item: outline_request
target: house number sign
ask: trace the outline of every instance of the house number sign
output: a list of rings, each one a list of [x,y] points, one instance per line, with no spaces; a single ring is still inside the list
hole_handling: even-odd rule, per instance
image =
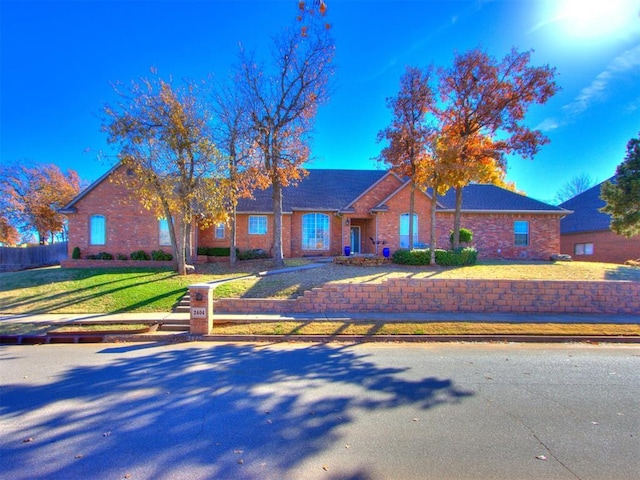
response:
[[[206,308],[202,307],[192,307],[191,310],[191,317],[194,318],[206,318]]]

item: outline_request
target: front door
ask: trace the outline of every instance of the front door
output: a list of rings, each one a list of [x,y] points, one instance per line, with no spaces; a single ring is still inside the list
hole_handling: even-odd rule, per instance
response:
[[[357,254],[361,253],[361,231],[359,226],[350,226],[350,234],[351,252]]]

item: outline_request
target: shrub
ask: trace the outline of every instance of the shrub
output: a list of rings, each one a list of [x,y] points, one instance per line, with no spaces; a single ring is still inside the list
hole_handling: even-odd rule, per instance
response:
[[[128,257],[126,255],[119,253],[116,256],[117,260],[128,260]]]
[[[156,250],[152,251],[151,256],[152,260],[157,261],[170,261],[174,258],[173,257],[172,255],[161,250]]]
[[[101,253],[86,256],[87,259],[96,260],[113,260],[113,255],[107,252],[99,252]]]
[[[133,260],[150,260],[150,257],[147,253],[142,250],[139,250],[132,253],[131,252],[130,259]]]
[[[430,250],[418,249],[411,250],[405,249],[399,249],[394,252],[392,256],[392,260],[394,263],[408,265],[429,265],[430,261]]]
[[[453,266],[474,265],[477,261],[477,249],[470,247],[460,248],[454,251],[452,250],[435,249],[436,264],[443,266]],[[394,263],[408,265],[430,265],[430,250],[417,249],[417,250],[400,249],[394,252],[392,259]]]
[[[81,257],[81,252],[80,248],[76,246],[73,250],[72,253],[72,259],[80,259]]]
[[[253,249],[239,252],[237,256],[238,260],[243,260],[264,259],[269,258],[268,254],[265,250],[261,249]]]
[[[462,243],[468,243],[472,242],[473,238],[473,234],[471,230],[464,228],[460,228],[459,237],[459,242]],[[450,231],[450,235],[449,240],[451,245],[453,245],[453,231]]]
[[[219,257],[230,257],[230,247],[198,247],[197,252],[198,255],[214,256]],[[236,247],[236,255],[240,252]]]
[[[436,264],[443,266],[455,266],[474,265],[477,261],[477,249],[470,247],[463,248],[459,248],[454,251],[452,250],[444,250],[436,249]]]

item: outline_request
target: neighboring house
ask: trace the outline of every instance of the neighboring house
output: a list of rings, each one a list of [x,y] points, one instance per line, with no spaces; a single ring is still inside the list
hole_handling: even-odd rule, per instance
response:
[[[610,215],[599,211],[606,203],[600,197],[600,191],[602,183],[595,186],[561,204],[560,207],[575,212],[561,221],[561,253],[570,254],[575,261],[586,261],[616,263],[623,263],[628,260],[640,258],[640,237],[627,238],[610,231]]]
[[[346,170],[310,169],[307,176],[295,186],[286,187],[283,192],[283,248],[285,257],[318,256],[333,256],[342,254],[348,246],[352,254],[383,254],[385,247],[391,252],[409,245],[409,183],[392,172],[380,170]],[[473,184],[464,188],[461,226],[472,230],[480,258],[491,259],[547,259],[560,251],[560,218],[570,212],[492,185]],[[165,222],[144,209],[135,198],[135,194],[120,183],[110,181],[111,176],[123,173],[115,167],[66,206],[64,210],[69,219],[69,250],[79,246],[83,256],[103,252],[128,254],[140,248],[148,252],[158,249],[171,250]],[[240,250],[259,249],[272,253],[273,233],[271,189],[255,191],[253,198],[240,200],[237,211],[237,246]],[[455,194],[452,189],[446,196],[438,198],[437,217],[437,247],[449,248],[449,233],[453,226]],[[429,241],[430,223],[430,194],[418,191],[415,198],[414,245],[426,246]],[[229,229],[223,224],[203,229],[194,228],[194,245],[201,247],[226,247],[230,246]]]

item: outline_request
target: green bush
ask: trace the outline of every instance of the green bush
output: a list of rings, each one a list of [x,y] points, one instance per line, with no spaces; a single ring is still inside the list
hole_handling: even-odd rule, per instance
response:
[[[72,253],[72,259],[80,259],[81,257],[81,252],[80,248],[76,246],[73,250]]]
[[[412,265],[428,265],[430,262],[430,250],[416,249],[412,250],[404,249],[399,249],[394,252],[392,256],[392,261],[397,264]]]
[[[198,255],[214,256],[219,257],[230,257],[230,247],[198,247],[197,252]],[[236,249],[236,254],[238,254],[240,250]]]
[[[474,265],[477,261],[477,250],[472,247],[467,247],[463,248],[459,248],[454,251],[452,250],[444,250],[436,249],[436,264],[443,266],[455,266]]]
[[[157,261],[169,261],[173,260],[173,258],[172,254],[166,253],[164,251],[160,250],[156,250],[152,251],[151,256],[152,260]]]
[[[477,249],[470,247],[460,248],[455,251],[450,250],[436,249],[435,253],[436,259],[436,264],[443,266],[453,266],[472,265],[476,263],[477,259]],[[430,250],[418,249],[413,250],[401,249],[394,252],[392,259],[394,263],[406,265],[430,265]]]
[[[94,260],[113,260],[113,255],[107,252],[100,252],[100,253],[92,255],[89,255],[85,258],[89,259]]]
[[[131,252],[130,259],[133,260],[150,260],[150,256],[145,252],[143,250],[139,250],[132,253]]]
[[[238,260],[243,260],[264,259],[269,258],[268,254],[265,250],[261,249],[253,249],[239,252],[237,256]]]
[[[464,228],[460,228],[459,237],[459,241],[461,244],[464,243],[468,243],[472,242],[473,238],[473,234],[471,230]],[[450,230],[450,235],[449,240],[451,245],[453,245],[453,236],[454,232]]]
[[[119,253],[116,256],[117,260],[128,260],[128,257],[126,255]]]

